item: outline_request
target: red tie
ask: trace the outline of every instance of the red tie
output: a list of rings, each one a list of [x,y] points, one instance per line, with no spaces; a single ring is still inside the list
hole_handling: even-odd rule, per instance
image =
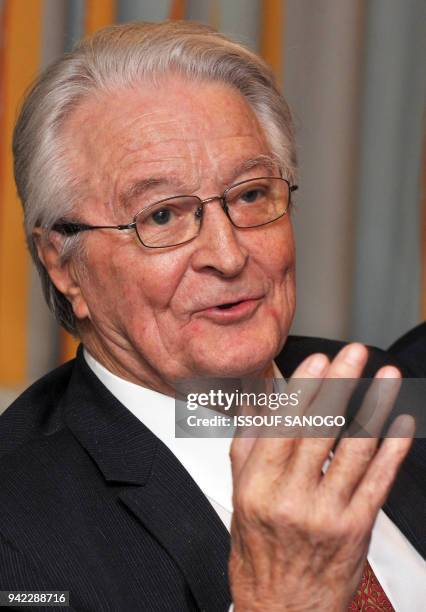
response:
[[[362,578],[358,588],[348,609],[348,612],[395,612],[395,611],[387,596],[376,577],[368,561],[366,561]]]

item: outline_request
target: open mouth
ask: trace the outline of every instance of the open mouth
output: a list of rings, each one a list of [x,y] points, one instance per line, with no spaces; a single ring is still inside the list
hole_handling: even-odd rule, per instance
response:
[[[216,307],[222,310],[224,310],[229,309],[242,303],[242,301],[237,301],[239,302],[228,303],[222,304]]]
[[[199,311],[198,316],[205,317],[217,323],[224,324],[229,324],[243,321],[251,317],[257,310],[262,301],[262,297],[256,298],[251,298],[247,297],[233,302],[227,302],[206,308],[206,309]]]

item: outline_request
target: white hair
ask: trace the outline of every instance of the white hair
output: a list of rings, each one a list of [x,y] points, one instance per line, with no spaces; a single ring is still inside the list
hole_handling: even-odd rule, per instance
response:
[[[70,53],[66,54],[41,74],[26,97],[15,128],[13,142],[15,179],[24,210],[26,239],[33,259],[40,274],[47,303],[60,323],[70,332],[78,335],[74,314],[70,302],[55,287],[38,256],[33,231],[40,227],[45,238],[54,224],[69,215],[81,196],[81,177],[73,175],[67,157],[67,149],[62,129],[70,114],[88,97],[98,91],[112,91],[118,87],[132,87],[155,76],[172,72],[193,80],[219,81],[233,87],[242,94],[256,115],[271,148],[271,152],[287,178],[293,182],[296,171],[296,156],[291,116],[288,106],[276,85],[272,71],[263,60],[243,46],[228,39],[208,26],[184,21],[172,21],[159,23],[138,22],[108,27],[79,42]],[[64,238],[61,255],[63,261],[79,253],[80,235]]]

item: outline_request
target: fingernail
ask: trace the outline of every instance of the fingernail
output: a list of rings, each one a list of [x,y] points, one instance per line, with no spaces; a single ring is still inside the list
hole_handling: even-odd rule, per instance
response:
[[[359,344],[349,344],[344,350],[342,355],[346,363],[350,364],[355,366],[360,364],[364,361],[365,353],[365,349],[363,345]]]
[[[307,371],[311,374],[315,376],[320,375],[324,370],[328,362],[328,360],[326,356],[322,354],[316,354],[309,357],[307,364]]]

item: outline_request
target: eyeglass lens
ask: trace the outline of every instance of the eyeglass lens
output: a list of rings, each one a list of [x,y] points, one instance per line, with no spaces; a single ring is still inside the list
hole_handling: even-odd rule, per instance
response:
[[[156,247],[173,246],[190,240],[199,234],[202,215],[202,207],[201,200],[195,196],[179,196],[167,199],[149,207],[137,215],[135,219],[137,232],[142,242],[147,246]],[[269,223],[281,217],[287,210],[289,202],[289,185],[284,179],[267,177],[249,180],[231,187],[225,192],[225,200],[228,214],[232,222],[236,227],[245,228],[255,227]]]

